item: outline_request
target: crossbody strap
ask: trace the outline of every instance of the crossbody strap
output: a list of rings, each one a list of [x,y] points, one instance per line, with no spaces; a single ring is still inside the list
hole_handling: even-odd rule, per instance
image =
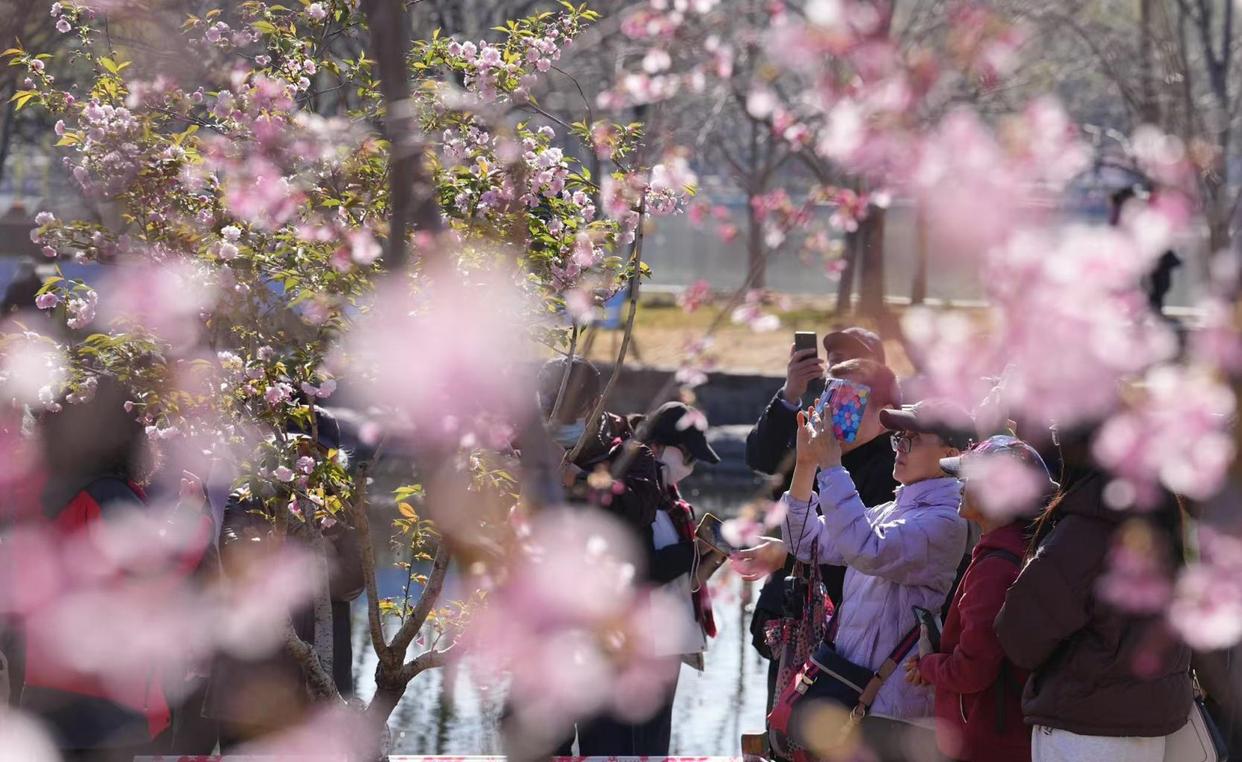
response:
[[[897,668],[910,652],[918,641],[920,632],[919,626],[917,623],[894,648],[875,673],[860,695],[859,704],[865,711],[869,709],[875,700],[882,686]]]

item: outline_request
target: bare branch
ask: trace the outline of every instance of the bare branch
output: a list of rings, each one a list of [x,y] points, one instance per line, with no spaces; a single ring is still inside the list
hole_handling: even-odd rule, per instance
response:
[[[457,645],[453,644],[443,649],[431,649],[420,654],[416,658],[404,665],[401,672],[401,678],[407,683],[423,671],[443,666],[448,660]]]
[[[284,649],[299,663],[308,686],[317,700],[331,700],[343,703],[343,700],[331,676],[320,661],[313,646],[305,642],[295,633],[291,621],[286,620]]]
[[[639,217],[633,251],[630,261],[633,272],[629,282],[629,310],[626,324],[613,368],[597,403],[587,418],[588,426],[572,449],[566,453],[563,463],[572,463],[576,461],[585,445],[591,430],[590,423],[598,420],[604,410],[611,392],[622,370],[632,338],[634,324],[638,309],[639,279],[639,270],[642,260],[642,244],[644,236],[645,199],[640,203],[638,212]]]
[[[381,661],[387,659],[389,647],[384,637],[380,612],[374,548],[372,544],[368,513],[367,484],[369,464],[362,464],[357,473],[354,499],[351,503],[350,510],[362,552],[362,563],[366,588],[369,625],[373,647]]]

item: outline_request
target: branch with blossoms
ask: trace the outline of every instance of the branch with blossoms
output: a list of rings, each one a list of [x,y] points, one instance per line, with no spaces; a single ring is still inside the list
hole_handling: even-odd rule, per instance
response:
[[[140,417],[160,457],[159,472],[186,467],[205,450],[286,549],[305,543],[322,565],[324,529],[344,521],[361,533],[369,626],[381,664],[383,696],[370,710],[382,722],[417,672],[443,663],[466,613],[437,607],[452,544],[467,530],[445,521],[458,501],[484,496],[498,507],[517,499],[515,486],[477,453],[507,447],[514,427],[508,406],[525,387],[502,378],[494,392],[469,395],[470,406],[441,406],[444,394],[461,396],[461,370],[474,375],[479,347],[495,346],[493,363],[528,332],[556,344],[566,335],[546,309],[563,307],[566,295],[587,289],[595,300],[646,274],[640,258],[615,256],[612,251],[638,242],[643,207],[674,213],[693,181],[675,161],[649,172],[630,166],[600,178],[556,147],[553,127],[524,122],[507,127],[507,114],[533,106],[525,90],[594,15],[580,8],[515,22],[501,44],[431,39],[405,55],[383,57],[378,77],[368,61],[334,58],[325,38],[365,28],[351,3],[333,1],[293,9],[250,1],[188,18],[178,41],[193,53],[174,74],[161,69],[170,46],[158,39],[116,47],[103,29],[109,18],[79,2],[54,9],[96,74],[89,91],[63,88],[38,53],[9,51],[9,63],[31,75],[19,106],[51,112],[68,172],[86,196],[117,212],[100,224],[40,216],[34,235],[48,261],[108,264],[99,283],[54,276],[37,296],[49,330],[5,336],[4,367],[38,369],[19,385],[8,372],[5,390],[50,413],[88,399],[98,378],[114,375],[135,388],[127,407]],[[351,472],[337,452],[305,452],[303,431],[317,439],[317,406],[337,397],[338,380],[354,402],[388,412],[380,435],[444,440],[421,451],[420,472],[450,473],[460,489],[428,488],[428,520],[399,498],[395,529],[421,590],[415,603],[380,600],[369,531],[366,466]],[[332,696],[321,604],[313,644],[289,635],[283,646],[300,661],[316,695]],[[619,161],[641,141],[641,125],[601,125],[594,120],[568,131]],[[316,80],[331,74],[359,95],[350,119],[309,112]],[[461,321],[459,292],[493,294],[473,329]],[[393,59],[410,63],[412,99],[391,88]],[[438,632],[430,647],[408,662],[404,652],[430,628]],[[408,246],[419,260],[412,272],[387,278]],[[429,369],[411,390],[404,365],[412,354]],[[434,535],[442,534],[426,576],[414,573]],[[442,221],[448,230],[441,237],[403,234],[407,220],[425,234]],[[436,344],[448,318],[461,344]],[[391,642],[384,641],[385,618],[403,620]],[[384,123],[388,141],[368,130],[362,117]],[[539,476],[523,451],[523,483]],[[401,387],[398,394],[373,394],[386,383]],[[326,581],[307,596],[324,601]],[[419,132],[426,140],[403,143],[408,132]]]

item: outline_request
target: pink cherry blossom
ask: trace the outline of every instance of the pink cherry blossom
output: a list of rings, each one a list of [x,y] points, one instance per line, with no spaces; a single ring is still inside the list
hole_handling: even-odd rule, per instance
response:
[[[1107,569],[1097,582],[1097,589],[1101,598],[1127,612],[1150,615],[1162,612],[1171,600],[1173,586],[1166,560],[1168,549],[1159,544],[1163,542],[1150,528],[1137,522],[1132,522],[1116,533],[1108,559]]]
[[[711,284],[706,279],[700,279],[687,286],[678,296],[678,301],[685,313],[694,313],[710,300],[712,292]]]
[[[274,407],[287,402],[291,400],[293,389],[288,383],[280,382],[275,383],[268,387],[264,393],[264,397],[268,404]]]
[[[1219,489],[1235,454],[1230,421],[1235,409],[1234,393],[1204,368],[1189,368],[1178,365],[1161,365],[1148,372],[1145,386],[1132,406],[1110,419],[1098,434],[1094,448],[1095,456],[1118,477],[1130,483],[1141,503],[1149,500],[1158,481],[1170,491],[1198,499],[1210,498]]]
[[[1028,515],[1040,507],[1038,500],[1049,491],[1048,478],[1013,457],[993,457],[965,458],[961,477],[967,481],[969,490],[976,497],[983,512],[993,518],[1007,520],[1024,513]]]
[[[1175,586],[1174,599],[1168,610],[1168,617],[1172,626],[1191,647],[1205,651],[1211,651],[1230,647],[1242,639],[1242,540],[1202,525],[1198,531],[1202,560],[1190,564],[1182,571]]]

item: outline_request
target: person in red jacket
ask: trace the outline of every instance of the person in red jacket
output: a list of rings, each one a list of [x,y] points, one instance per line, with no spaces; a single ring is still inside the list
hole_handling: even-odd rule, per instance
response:
[[[1006,591],[1018,576],[1028,538],[1025,529],[1057,487],[1044,462],[1032,446],[1014,437],[1001,435],[988,438],[962,456],[941,460],[942,470],[965,481],[960,516],[980,526],[982,533],[951,603],[937,652],[907,661],[907,681],[934,686],[939,750],[951,759],[967,762],[1020,762],[1031,759],[1030,728],[1023,723],[1021,696],[1027,674],[1007,661],[992,625],[1004,602]],[[1001,515],[992,505],[984,507],[986,484],[970,478],[993,466],[1017,468],[1029,473],[1028,485],[1027,498]],[[1011,474],[994,473],[995,477],[1010,477],[999,481],[1011,485]]]
[[[157,520],[137,479],[141,469],[144,428],[123,407],[134,395],[115,379],[100,376],[93,397],[71,404],[66,401],[61,412],[44,414],[38,424],[45,480],[39,497],[40,513],[29,520],[62,551],[61,567],[41,580],[48,592],[23,613],[20,629],[25,667],[16,704],[43,722],[66,762],[127,762],[137,755],[167,752],[173,739],[172,722],[177,700],[165,690],[181,678],[139,644],[118,641],[128,629],[102,625],[98,631],[74,633],[76,638],[91,641],[93,653],[109,652],[108,664],[83,659],[58,636],[66,629],[66,600],[105,601],[112,617],[133,619],[176,598],[182,584],[199,565],[210,543],[211,518],[198,512],[158,514],[162,530],[185,541],[165,548],[151,547],[151,555],[118,552],[120,538],[137,543],[140,532],[157,530],[134,519]]]

